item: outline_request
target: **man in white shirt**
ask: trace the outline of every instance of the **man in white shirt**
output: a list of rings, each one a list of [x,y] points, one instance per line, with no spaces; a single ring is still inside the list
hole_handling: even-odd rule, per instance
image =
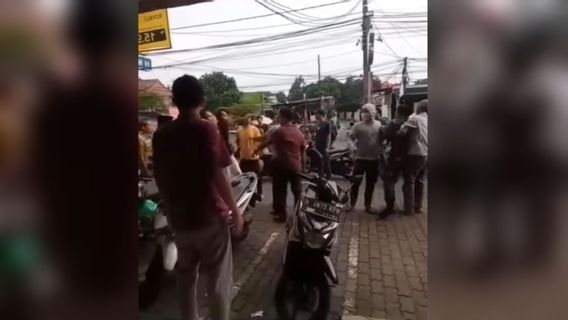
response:
[[[410,215],[414,213],[422,213],[424,187],[427,164],[428,148],[428,100],[422,100],[417,105],[416,110],[401,127],[399,134],[408,136],[408,156],[406,160],[404,171],[404,181],[403,190],[404,196],[405,214]]]

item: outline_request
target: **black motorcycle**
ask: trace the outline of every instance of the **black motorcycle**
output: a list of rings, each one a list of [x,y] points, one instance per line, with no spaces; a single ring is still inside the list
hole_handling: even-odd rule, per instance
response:
[[[329,149],[328,152],[330,164],[331,174],[338,176],[347,176],[351,175],[353,170],[354,164],[354,150],[349,147],[342,149]],[[308,172],[319,172],[320,166],[324,165],[323,164],[323,158],[322,154],[311,145],[310,145],[306,151],[306,153],[308,160]]]
[[[330,257],[331,250],[337,241],[339,224],[342,220],[343,208],[349,200],[349,189],[345,190],[341,189],[335,181],[329,181],[317,176],[312,176],[300,174],[301,178],[307,182],[300,201],[296,205],[294,214],[288,218],[286,226],[287,234],[287,242],[283,260],[283,271],[277,285],[275,296],[275,303],[278,319],[284,320],[299,319],[324,320],[328,318],[330,307],[330,280],[333,285],[338,285],[337,273]],[[353,182],[353,178],[348,179]]]

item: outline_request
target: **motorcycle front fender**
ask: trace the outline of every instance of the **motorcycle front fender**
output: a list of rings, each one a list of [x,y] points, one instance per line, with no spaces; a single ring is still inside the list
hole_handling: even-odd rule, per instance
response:
[[[178,257],[178,253],[177,248],[174,241],[166,241],[166,242],[162,244],[163,260],[164,269],[168,271],[173,271],[177,263]]]
[[[327,275],[334,285],[338,285],[338,277],[333,263],[330,257],[328,256],[324,256],[325,273]]]

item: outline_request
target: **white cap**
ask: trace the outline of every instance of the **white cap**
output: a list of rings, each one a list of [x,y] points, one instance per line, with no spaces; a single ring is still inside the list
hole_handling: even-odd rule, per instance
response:
[[[364,104],[361,108],[361,110],[365,110],[369,112],[371,115],[375,115],[377,113],[375,104],[370,103],[366,103],[368,104]]]

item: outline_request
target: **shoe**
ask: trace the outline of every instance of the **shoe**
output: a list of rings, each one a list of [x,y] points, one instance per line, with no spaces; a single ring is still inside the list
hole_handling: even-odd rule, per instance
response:
[[[373,208],[371,206],[367,206],[365,209],[365,212],[371,215],[373,215],[377,214],[377,211]]]
[[[275,212],[273,210],[272,212],[271,210],[270,215],[275,216],[277,216]]]
[[[412,216],[415,214],[413,213],[415,212],[406,210],[401,213],[404,215],[408,216]]]
[[[422,208],[418,209],[415,209],[414,213],[415,212],[417,214],[423,214],[424,212]]]
[[[273,220],[278,223],[285,223],[286,221],[286,217],[280,216],[275,216]]]
[[[345,212],[347,213],[353,211],[354,207],[354,206],[350,204],[346,204],[345,207]]]
[[[390,215],[394,214],[395,213],[394,209],[386,207],[384,210],[380,212],[377,218],[379,220],[385,219],[386,218]]]

